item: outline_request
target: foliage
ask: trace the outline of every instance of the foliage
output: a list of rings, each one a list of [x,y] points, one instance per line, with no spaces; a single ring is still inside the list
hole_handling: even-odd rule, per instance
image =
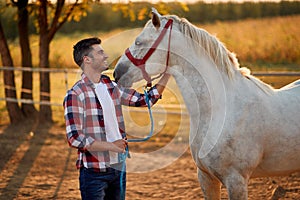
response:
[[[115,12],[121,11],[123,15],[124,18],[130,18],[131,21],[136,21],[136,19],[141,20],[147,20],[149,15],[151,11],[151,7],[156,7],[159,12],[163,15],[168,14],[171,12],[174,14],[174,11],[176,14],[176,10],[180,9],[186,12],[190,11],[186,3],[181,2],[177,2],[169,3],[159,2],[153,5],[150,4],[145,2],[143,3],[135,3],[129,2],[129,4],[121,3],[113,4],[112,9]]]
[[[299,70],[300,62],[300,30],[298,23],[300,20],[300,15],[295,16],[278,17],[259,19],[249,19],[232,22],[221,22],[202,24],[194,24],[199,27],[203,28],[212,34],[217,36],[221,42],[225,44],[230,51],[235,52],[242,66],[246,65],[251,68],[255,65],[266,65],[294,66],[290,68],[295,70],[295,65]],[[50,55],[51,65],[52,68],[69,67],[75,67],[72,56],[72,46],[80,39],[91,36],[97,36],[101,38],[103,42],[103,46],[109,55],[109,62],[111,62],[124,52],[125,48],[133,42],[134,38],[140,33],[141,29],[129,29],[115,29],[114,31],[104,32],[95,31],[87,33],[74,32],[73,34],[58,34],[53,41],[51,48],[52,50]],[[37,43],[39,39],[35,36],[31,36],[33,55],[38,55],[38,50]],[[11,42],[12,56],[19,59],[19,51],[17,51],[18,45]],[[37,61],[34,56],[34,64],[37,65]],[[20,65],[20,61],[16,60],[16,65]]]
[[[233,3],[235,2],[209,4],[202,2],[198,2],[190,6],[190,12],[187,13],[186,18],[193,22],[204,23],[218,21],[237,20],[251,18],[261,18],[275,16],[284,16],[289,15],[300,14],[300,2],[298,1],[263,2],[253,2],[248,1],[241,3]]]
[[[86,16],[86,13],[89,7],[89,2],[96,2],[93,0],[76,0],[71,3],[70,2],[66,3],[65,0],[57,0],[54,2],[47,0],[34,0],[30,1],[26,0],[6,0],[1,2],[0,6],[2,13],[12,6],[17,7],[17,11],[14,14],[17,18],[15,26],[18,27],[19,41],[19,45],[21,49],[21,58],[23,67],[33,67],[32,62],[32,57],[29,39],[28,23],[29,19],[29,14],[33,15],[32,21],[35,26],[39,36],[39,52],[38,56],[39,60],[39,67],[44,68],[49,68],[49,54],[50,44],[55,35],[65,22],[73,20],[78,22],[82,16]],[[49,73],[41,72],[40,75],[40,101],[50,101],[50,78]],[[7,103],[11,122],[13,123],[18,121],[19,111],[30,110],[29,115],[32,116],[33,111],[35,111],[34,107],[30,105],[21,103],[21,107],[17,104],[10,106]],[[52,121],[52,117],[51,106],[47,105],[41,104],[40,107],[38,120],[43,121]],[[32,73],[23,72],[22,77],[22,90],[32,90]],[[2,57],[6,52],[10,52],[4,32],[1,24],[1,46],[5,47],[0,49]],[[21,92],[21,99],[32,100],[32,93]],[[10,90],[13,92],[8,92],[5,94],[7,98],[16,97],[16,90]],[[14,77],[11,75],[9,79],[5,80],[5,85],[9,82],[11,86],[14,86]],[[13,64],[8,64],[7,60],[2,59],[2,64],[5,66],[13,66]],[[29,109],[25,108],[25,106],[31,107]],[[11,55],[8,59],[12,60]]]
[[[143,26],[149,18],[151,8],[154,7],[162,14],[174,14],[186,18],[193,23],[210,23],[220,21],[235,21],[243,19],[272,17],[277,16],[285,16],[289,15],[300,14],[300,1],[264,2],[251,2],[237,3],[231,2],[225,3],[221,2],[212,4],[200,1],[192,4],[186,4],[178,2],[173,2],[167,3],[161,2],[154,4],[147,2],[139,2],[133,3],[131,2],[127,4],[95,3],[83,4],[87,7],[77,7],[73,15],[68,18],[68,22],[58,31],[61,33],[67,33],[82,32],[109,31],[118,28],[133,28]],[[16,24],[14,16],[15,10],[14,8],[5,9],[5,12],[1,13],[1,19],[6,28],[6,34],[10,39],[14,39],[16,36]],[[30,27],[30,31],[32,34],[37,33],[33,23],[31,21]]]

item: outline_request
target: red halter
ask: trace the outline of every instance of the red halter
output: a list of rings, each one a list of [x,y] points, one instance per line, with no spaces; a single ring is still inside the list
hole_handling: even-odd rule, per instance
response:
[[[173,20],[171,19],[169,19],[159,36],[151,47],[142,59],[137,58],[133,57],[133,56],[130,51],[129,48],[126,49],[125,54],[128,58],[133,64],[141,69],[144,78],[147,82],[147,86],[150,87],[151,87],[151,83],[153,80],[158,78],[163,75],[166,71],[169,63],[170,45],[171,32],[172,28]],[[170,26],[169,40],[168,43],[168,49],[166,61],[166,66],[165,71],[156,77],[152,79],[146,71],[145,68],[145,63],[154,52],[157,48],[157,47],[162,40],[167,31]]]

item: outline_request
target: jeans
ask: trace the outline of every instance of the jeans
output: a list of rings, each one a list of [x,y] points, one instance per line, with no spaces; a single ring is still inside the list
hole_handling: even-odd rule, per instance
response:
[[[92,169],[82,168],[80,170],[80,174],[79,178],[81,195],[82,200],[125,200],[126,184],[126,171],[123,172],[113,168],[108,168],[106,172],[96,172]],[[120,182],[121,174],[122,172],[122,185]],[[122,186],[122,190],[121,187]]]

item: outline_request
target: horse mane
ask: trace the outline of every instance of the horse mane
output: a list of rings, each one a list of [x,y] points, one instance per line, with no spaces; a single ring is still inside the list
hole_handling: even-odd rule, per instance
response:
[[[265,83],[259,79],[252,75],[251,76],[251,71],[247,68],[245,67],[243,67],[238,69],[242,75],[250,80],[264,92],[269,95],[273,94],[274,92],[274,88],[268,84]]]
[[[229,51],[225,46],[216,36],[212,35],[205,30],[201,28],[197,27],[184,18],[180,18],[174,15],[167,16],[173,19],[180,25],[180,29],[183,34],[191,38],[197,42],[206,52],[217,66],[219,68],[224,71],[228,76],[231,80],[236,72],[238,71],[245,77],[252,81],[263,91],[268,94],[273,94],[274,90],[271,86],[267,84],[255,77],[250,75],[250,71],[248,68],[245,72],[245,68],[240,68],[238,60],[235,54]]]
[[[205,30],[198,27],[197,27],[184,18],[180,18],[174,15],[170,16],[173,20],[177,21],[180,26],[180,29],[182,33],[186,36],[191,38],[196,42],[206,51],[207,55],[209,55],[212,60],[220,69],[225,71],[230,78],[232,78],[234,74],[234,69],[238,69],[239,68],[239,64],[235,54],[229,51],[222,42],[215,37],[217,36],[212,35]]]

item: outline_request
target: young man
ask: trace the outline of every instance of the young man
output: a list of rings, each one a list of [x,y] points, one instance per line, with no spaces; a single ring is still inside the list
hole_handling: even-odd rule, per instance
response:
[[[70,146],[78,149],[78,157],[76,165],[80,171],[79,180],[82,200],[104,199],[115,200],[125,199],[126,181],[126,174],[121,176],[122,167],[125,163],[120,154],[124,154],[127,144],[121,105],[136,106],[146,106],[145,96],[132,89],[128,89],[120,87],[107,76],[103,75],[102,72],[108,69],[107,56],[103,50],[100,38],[88,38],[80,41],[74,46],[73,53],[75,63],[81,68],[83,72],[79,81],[69,90],[68,90],[63,103],[65,111],[66,129],[67,140]],[[151,104],[155,104],[160,97],[169,78],[169,75],[165,74],[157,84],[149,90],[148,94]],[[123,180],[119,179],[123,176]]]

